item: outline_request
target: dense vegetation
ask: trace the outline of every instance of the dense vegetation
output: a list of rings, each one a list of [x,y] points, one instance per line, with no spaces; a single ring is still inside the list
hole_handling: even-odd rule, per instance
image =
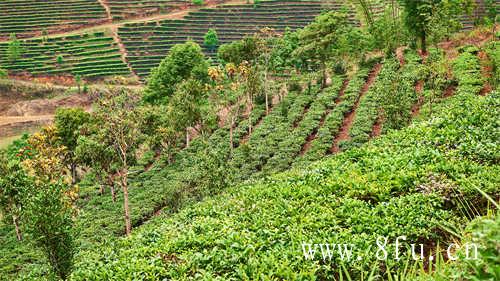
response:
[[[498,42],[490,25],[469,34],[449,35],[460,30],[461,15],[472,1],[430,1],[392,1],[388,6],[367,6],[367,1],[353,1],[361,12],[359,27],[352,11],[324,11],[302,29],[264,28],[247,35],[241,29],[230,44],[220,29],[204,29],[194,40],[181,39],[155,67],[139,92],[118,85],[93,86],[95,101],[92,110],[60,108],[54,115],[54,124],[27,135],[0,152],[0,279],[32,280],[316,280],[399,280],[498,279],[498,253],[499,143]],[[2,65],[12,73],[26,69],[39,74],[73,73],[79,89],[82,77],[94,77],[131,72],[122,57],[123,48],[115,31],[20,40],[15,35],[3,45]],[[250,11],[254,19],[281,6],[282,2],[255,2],[251,5],[234,6],[236,12]],[[322,243],[348,244],[354,247],[352,260],[337,252],[326,258]],[[216,22],[223,7],[190,13],[182,22],[207,14]],[[469,240],[479,244],[480,259],[469,260],[465,245]],[[408,252],[409,243],[423,244],[421,260]],[[317,2],[287,2],[290,7],[317,7]],[[381,235],[389,240],[384,251],[380,250]],[[152,13],[158,12],[159,1],[151,1]],[[457,251],[442,250],[453,242]],[[163,25],[146,25],[161,31]],[[205,54],[207,48],[217,62]]]

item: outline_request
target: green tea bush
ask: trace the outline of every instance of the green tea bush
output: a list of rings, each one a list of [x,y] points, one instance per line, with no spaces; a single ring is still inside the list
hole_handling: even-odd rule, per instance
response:
[[[383,268],[403,268],[407,255],[397,262],[392,255],[387,261],[376,261],[376,250],[367,250],[370,245],[376,249],[376,241],[379,235],[387,236],[392,242],[398,235],[406,235],[408,240],[417,243],[446,243],[454,241],[441,226],[446,225],[463,225],[467,220],[452,203],[460,199],[446,197],[447,187],[458,193],[468,194],[470,200],[482,197],[475,187],[480,186],[486,192],[498,197],[498,166],[485,163],[489,156],[470,146],[467,154],[460,148],[475,143],[498,143],[497,133],[488,127],[499,115],[498,92],[485,97],[477,97],[472,94],[447,99],[448,111],[442,111],[431,120],[419,122],[406,129],[394,131],[360,148],[353,149],[316,163],[306,170],[296,170],[229,188],[226,193],[182,209],[178,214],[157,216],[127,239],[121,239],[99,250],[85,253],[73,275],[72,280],[116,279],[123,280],[132,277],[143,280],[171,279],[178,280],[203,279],[276,279],[303,280],[332,278],[339,269],[339,257],[323,261],[320,256],[314,261],[305,259],[301,243],[351,243],[361,250],[355,253],[361,258],[343,262],[353,279],[368,273],[375,261],[379,264],[377,274],[385,275]],[[494,146],[486,146],[488,151],[498,159]],[[480,139],[471,136],[479,129],[484,133]],[[392,245],[387,248],[390,256],[396,249]]]

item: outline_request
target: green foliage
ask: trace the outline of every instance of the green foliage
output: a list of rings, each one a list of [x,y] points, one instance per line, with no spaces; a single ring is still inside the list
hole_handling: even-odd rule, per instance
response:
[[[232,63],[238,65],[245,61],[249,62],[253,62],[259,57],[260,53],[258,46],[258,41],[257,37],[253,36],[248,36],[244,38],[244,39],[220,46],[218,50],[218,58],[226,63]]]
[[[21,45],[21,42],[17,39],[15,34],[14,33],[10,35],[9,43],[8,41],[8,46],[6,52],[8,61],[13,62],[21,58],[23,51],[23,49]]]
[[[194,5],[198,5],[199,6],[204,4],[204,1],[202,0],[192,0],[192,2]]]
[[[58,55],[60,56],[57,56],[56,61],[58,65],[62,65],[64,63],[64,59],[62,55]]]
[[[323,74],[322,85],[324,88],[326,84],[326,65],[328,61],[332,61],[340,63],[353,57],[356,58],[364,51],[363,42],[367,42],[363,38],[361,31],[352,27],[349,23],[347,14],[331,11],[317,17],[314,22],[303,29],[299,34],[299,48],[295,50],[295,55],[305,60],[311,60],[315,65],[319,65]]]
[[[498,93],[487,97],[465,96],[450,98],[447,111],[443,111],[434,119],[422,122],[401,131],[394,131],[368,145],[322,161],[303,171],[293,171],[231,188],[224,194],[185,208],[177,214],[156,217],[127,239],[122,239],[98,251],[86,253],[73,276],[74,280],[111,279],[125,279],[132,274],[142,280],[174,279],[179,280],[220,278],[225,279],[285,279],[290,280],[326,278],[337,272],[339,259],[310,261],[303,258],[302,243],[351,243],[364,251],[355,253],[363,259],[346,261],[345,265],[351,276],[357,279],[377,262],[376,274],[385,277],[383,268],[402,268],[409,257],[406,253],[399,262],[392,255],[385,261],[376,261],[376,251],[366,251],[369,246],[376,247],[375,242],[379,234],[386,236],[393,241],[398,235],[406,235],[409,241],[436,242],[442,244],[454,241],[441,230],[442,224],[461,225],[466,221],[459,212],[456,198],[449,194],[449,188],[466,198],[482,198],[474,187],[483,186],[485,191],[498,195],[498,168],[480,161],[486,155],[476,149],[481,143],[488,152],[495,154],[496,133],[490,128],[498,116]],[[388,249],[393,253],[395,249],[392,244]]]
[[[80,128],[89,122],[90,118],[90,114],[86,112],[81,108],[59,108],[56,112],[54,119],[58,137],[59,137],[60,143],[68,149],[68,153],[65,161],[70,168],[73,181],[75,184],[77,179],[76,171],[78,160],[75,154],[77,143],[78,138],[80,135]]]
[[[8,76],[8,72],[5,70],[1,68],[0,69],[0,78],[7,78]]]
[[[431,0],[401,0],[405,10],[404,17],[404,22],[406,27],[414,37],[420,39],[422,51],[426,52],[429,38],[430,39],[435,42],[444,36],[448,36],[452,31],[456,31],[459,26],[459,19],[463,14],[465,12],[471,12],[472,2],[471,0],[455,0],[451,1]]]
[[[387,54],[394,53],[397,47],[401,46],[403,42],[406,42],[408,35],[406,29],[402,28],[403,26],[402,18],[398,16],[395,12],[396,7],[393,7],[394,1],[389,4],[389,2],[384,8],[383,14],[373,20],[373,23],[369,26],[369,30],[372,35],[373,43],[374,47],[378,49],[382,50]]]
[[[65,194],[70,189],[66,184],[59,182],[54,182],[50,183],[39,183],[30,194],[26,201],[26,228],[32,239],[35,246],[39,248],[44,254],[50,265],[53,273],[61,279],[66,280],[69,276],[73,268],[73,260],[76,249],[75,239],[76,235],[72,215],[72,209],[71,204]]]
[[[219,41],[216,30],[212,28],[210,28],[207,32],[204,37],[204,44],[211,50],[215,50],[217,46],[219,43]]]
[[[174,94],[177,84],[183,81],[183,80],[193,78],[201,81],[205,81],[207,77],[207,71],[208,65],[203,54],[200,46],[192,41],[185,42],[187,43],[175,45],[170,51],[167,57],[162,61],[158,67],[153,70],[151,75],[148,80],[147,86],[143,98],[145,102],[155,104],[166,103],[170,97]]]
[[[33,183],[24,170],[18,160],[14,159],[10,159],[6,151],[0,151],[0,213],[5,221],[11,220],[15,227],[17,239],[22,241],[22,236],[19,224],[22,218],[26,195],[30,190]]]

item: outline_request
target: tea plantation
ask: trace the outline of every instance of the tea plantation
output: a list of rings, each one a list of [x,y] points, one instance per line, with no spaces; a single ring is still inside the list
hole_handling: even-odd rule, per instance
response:
[[[499,1],[381,1],[330,1],[298,0],[252,1],[124,0],[66,1],[7,0],[0,3],[0,127],[11,127],[9,111],[30,117],[32,109],[47,110],[59,101],[85,101],[84,106],[65,102],[47,117],[54,121],[0,149],[0,280],[336,280],[414,280],[500,280],[500,221],[498,215],[500,200],[500,40],[496,11]],[[44,92],[36,97],[21,91]]]

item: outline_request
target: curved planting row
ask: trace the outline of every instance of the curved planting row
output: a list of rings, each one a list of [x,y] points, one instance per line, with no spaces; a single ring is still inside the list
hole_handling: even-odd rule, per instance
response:
[[[394,77],[394,73],[398,71],[399,63],[395,58],[385,60],[381,70],[377,77],[375,82],[361,100],[354,120],[349,132],[350,140],[344,141],[339,145],[344,149],[348,144],[353,145],[358,145],[364,143],[370,139],[374,124],[375,124],[381,113],[382,108],[381,104],[389,91],[393,91],[397,81]]]
[[[111,75],[128,75],[130,72],[127,66],[123,61],[117,45],[113,38],[104,34],[103,32],[97,32],[93,34],[81,34],[68,36],[27,40],[20,41],[20,51],[19,56],[14,57],[8,53],[9,46],[9,42],[0,42],[0,67],[7,70],[11,73],[28,73],[34,75],[56,75],[67,74],[78,75],[88,77],[95,77]]]
[[[97,0],[54,0],[50,1],[40,0],[5,0],[0,2],[0,38],[7,38],[12,33],[16,33],[19,37],[17,38],[43,34],[44,30],[48,32],[55,31],[60,31],[66,29],[74,29],[84,25],[95,24],[106,20],[106,14],[104,9]]]
[[[342,125],[344,117],[348,112],[352,111],[360,92],[368,77],[371,67],[372,66],[361,68],[349,81],[346,88],[345,88],[342,96],[337,99],[337,103],[326,117],[323,125],[318,131],[316,139],[314,139],[309,150],[296,161],[295,165],[299,165],[320,159],[329,153],[335,138],[338,135]]]
[[[342,86],[343,79],[340,77],[334,77],[332,80],[332,85],[321,92],[315,99],[301,121],[293,131],[277,145],[276,152],[263,169],[264,172],[282,171],[290,167],[297,156],[301,153],[301,149],[306,149],[305,145],[308,137],[314,134],[323,125],[322,121],[330,109],[334,108],[334,107]]]
[[[204,8],[194,12],[190,12],[183,20],[168,20],[156,22],[147,22],[127,24],[119,28],[119,35],[127,50],[127,58],[135,71],[138,75],[144,77],[148,75],[152,68],[157,66],[174,44],[183,43],[189,39],[193,40],[203,46],[205,33],[211,28],[216,30],[220,44],[228,43],[242,38],[246,35],[252,34],[265,27],[273,28],[279,32],[284,32],[286,28],[296,29],[304,27],[325,9],[339,9],[341,4],[334,2],[324,3],[320,1],[265,1],[256,6],[248,4],[236,5],[224,5],[213,8]],[[212,56],[216,53],[214,49],[205,48],[206,53]]]

